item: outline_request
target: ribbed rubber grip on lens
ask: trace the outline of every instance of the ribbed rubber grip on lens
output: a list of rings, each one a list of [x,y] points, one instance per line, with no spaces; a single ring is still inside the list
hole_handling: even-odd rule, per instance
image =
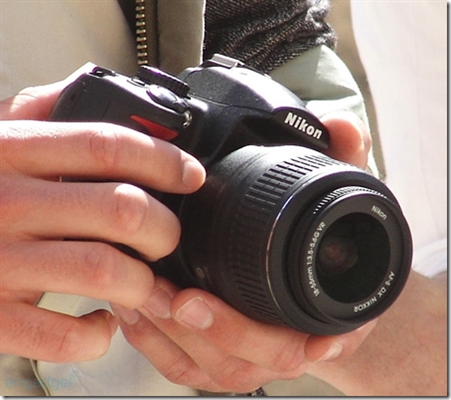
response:
[[[240,292],[242,299],[253,312],[275,323],[284,323],[280,317],[280,311],[275,309],[274,303],[268,299],[268,295],[265,291],[267,276],[260,266],[265,262],[261,258],[266,256],[268,240],[268,231],[273,223],[274,212],[283,205],[282,199],[295,183],[313,171],[331,163],[320,156],[307,156],[288,159],[274,165],[262,174],[249,188],[238,207],[235,214],[229,238],[228,261],[235,285]]]

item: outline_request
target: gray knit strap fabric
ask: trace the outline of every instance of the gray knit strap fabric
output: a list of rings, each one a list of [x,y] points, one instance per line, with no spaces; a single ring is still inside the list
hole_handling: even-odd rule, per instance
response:
[[[207,0],[206,7],[205,26],[204,59],[208,59],[215,53],[220,53],[240,60],[257,69],[267,73],[280,66],[286,61],[296,57],[313,47],[324,45],[334,49],[336,40],[335,34],[325,19],[330,7],[328,0],[229,0],[225,2],[221,0]]]

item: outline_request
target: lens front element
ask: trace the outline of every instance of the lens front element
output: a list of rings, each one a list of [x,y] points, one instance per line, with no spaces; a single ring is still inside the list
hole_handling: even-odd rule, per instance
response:
[[[319,284],[331,298],[344,303],[351,303],[359,301],[372,294],[377,288],[386,274],[390,258],[390,251],[388,235],[383,226],[375,217],[361,213],[353,213],[340,218],[332,224],[323,237],[318,246],[318,251],[316,259],[316,271]]]
[[[318,260],[317,258],[318,269],[324,277],[336,277],[341,275],[353,268],[358,260],[358,253],[356,241],[353,233],[353,229],[346,224],[342,227],[342,220],[339,225],[337,220],[336,226],[330,228],[330,232],[324,237],[319,245]]]

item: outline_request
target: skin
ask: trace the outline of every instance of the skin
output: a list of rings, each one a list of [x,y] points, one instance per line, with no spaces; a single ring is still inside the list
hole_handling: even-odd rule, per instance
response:
[[[137,186],[141,185],[161,191],[186,194],[197,190],[205,180],[205,170],[193,157],[168,143],[122,127],[101,123],[67,123],[45,122],[58,95],[72,78],[66,81],[47,86],[27,89],[0,104],[0,177],[1,181],[0,212],[0,310],[1,332],[0,351],[25,357],[56,362],[74,362],[98,358],[107,351],[111,339],[119,324],[130,343],[140,351],[172,382],[211,391],[247,392],[275,379],[292,379],[303,374],[311,362],[306,355],[312,354],[319,359],[339,356],[335,342],[343,354],[352,353],[375,326],[373,322],[353,332],[332,338],[314,337],[283,327],[264,324],[249,319],[209,293],[196,289],[180,290],[163,278],[155,277],[145,264],[122,253],[107,243],[124,240],[149,260],[156,260],[172,252],[179,240],[180,226],[176,216]],[[353,114],[328,115],[323,121],[332,134],[329,155],[364,168],[371,143],[370,136]],[[77,318],[37,308],[35,304],[44,291],[75,294],[110,301],[115,314],[102,310]],[[91,182],[60,182],[60,176],[86,179]]]
[[[97,311],[79,319],[40,309],[34,305],[44,291],[79,294],[110,301],[131,308],[140,306],[151,294],[154,280],[153,274],[145,264],[127,256],[106,243],[126,239],[128,245],[135,248],[151,261],[172,252],[179,240],[180,226],[176,217],[164,206],[129,182],[176,193],[189,193],[201,187],[205,177],[205,170],[193,157],[169,144],[122,127],[105,124],[78,124],[45,122],[58,95],[67,82],[63,82],[49,86],[26,89],[16,96],[1,103],[0,150],[0,175],[1,183],[0,214],[1,220],[0,301],[1,334],[0,351],[37,359],[60,362],[87,360],[101,356],[107,349],[118,324],[117,318],[107,311]],[[59,182],[59,176],[108,179],[109,183],[93,183]]]
[[[309,372],[331,383],[345,393],[352,396],[446,396],[448,382],[447,353],[447,278],[446,273],[436,278],[430,279],[412,271],[404,290],[393,306],[379,318],[378,324],[372,333],[355,352],[344,352],[332,361],[321,363],[310,363]],[[306,357],[316,361],[321,350],[317,347],[307,349]]]

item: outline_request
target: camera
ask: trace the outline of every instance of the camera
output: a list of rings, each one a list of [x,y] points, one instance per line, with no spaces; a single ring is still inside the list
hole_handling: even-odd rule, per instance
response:
[[[169,141],[197,157],[207,169],[207,179],[202,188],[191,195],[173,195],[147,190],[174,211],[181,221],[182,235],[178,248],[170,255],[156,262],[146,261],[156,274],[163,275],[182,287],[196,286],[210,291],[247,316],[264,322],[284,325],[309,334],[334,335],[351,331],[383,313],[401,293],[410,271],[412,248],[410,230],[395,196],[380,180],[356,167],[333,159],[321,153],[329,146],[329,132],[296,95],[267,76],[237,60],[216,54],[212,59],[173,76],[153,67],[141,66],[136,76],[128,77],[99,66],[82,75],[62,92],[54,107],[50,119],[60,121],[104,121],[123,125],[149,135]],[[133,249],[120,247],[130,254],[140,257]]]

